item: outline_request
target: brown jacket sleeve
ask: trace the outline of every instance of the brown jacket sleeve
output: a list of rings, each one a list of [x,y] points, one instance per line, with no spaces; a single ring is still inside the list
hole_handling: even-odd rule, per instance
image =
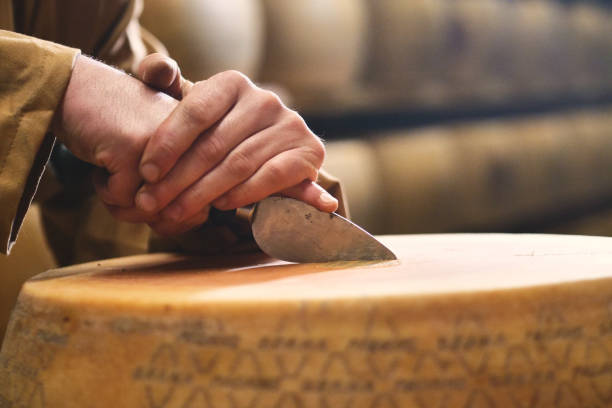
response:
[[[165,52],[163,45],[139,25],[138,20],[143,8],[142,0],[31,0],[13,0],[14,16],[14,31],[73,47],[79,49],[85,54],[93,56],[109,64],[114,65],[129,72],[135,72],[138,64],[143,57],[152,52]],[[0,0],[0,3],[6,2],[11,0]]]
[[[8,253],[15,240],[24,215],[31,201],[54,142],[53,138],[48,131],[53,115],[63,95],[70,76],[74,60],[79,51],[74,49],[11,32],[0,30],[0,60],[3,64],[0,68],[0,240],[2,253]]]

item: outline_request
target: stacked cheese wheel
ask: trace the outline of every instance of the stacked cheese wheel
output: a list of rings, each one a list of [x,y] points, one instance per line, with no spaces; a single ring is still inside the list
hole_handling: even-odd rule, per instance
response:
[[[453,231],[504,229],[517,225],[535,224],[584,207],[593,206],[607,199],[612,185],[608,174],[612,173],[612,140],[609,136],[612,131],[612,110],[610,106],[587,111],[579,110],[520,118],[504,118],[371,134],[359,141],[328,142],[325,168],[340,179],[348,197],[353,219],[368,230],[387,233],[423,233]],[[595,235],[610,234],[600,228]]]
[[[184,76],[194,81],[202,80],[221,71],[232,69],[238,70],[250,76],[256,76],[259,72],[264,47],[264,19],[262,7],[259,2],[248,0],[147,0],[141,18],[142,24],[153,32],[169,50],[170,56],[177,60]]]
[[[0,401],[4,406],[53,407],[402,407],[608,407],[612,395],[612,238],[533,235],[419,235],[385,237],[383,241],[395,251],[400,261],[369,263],[286,264],[257,254],[214,258],[194,258],[163,254],[116,259],[50,271],[31,280],[24,286],[0,355]]]

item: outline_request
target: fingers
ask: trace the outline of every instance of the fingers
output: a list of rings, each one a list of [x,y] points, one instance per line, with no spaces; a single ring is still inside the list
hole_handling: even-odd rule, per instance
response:
[[[158,53],[146,56],[140,63],[138,69],[138,75],[140,79],[148,85],[163,91],[177,99],[181,97],[180,80],[181,77],[178,65],[175,60]]]
[[[233,106],[241,94],[251,86],[250,81],[241,74],[234,71],[229,71],[214,76],[206,81],[196,83],[191,90],[177,107],[164,121],[149,141],[144,151],[140,166],[140,173],[147,182],[154,183],[163,178],[201,133],[207,130],[222,118]]]
[[[93,180],[95,189],[100,198],[105,204],[122,207],[132,207],[134,204],[134,197],[142,182],[142,180],[136,171],[130,172],[123,172],[110,175],[103,169],[97,168],[94,172]]]
[[[209,216],[210,206],[206,206],[192,216],[181,223],[177,223],[159,218],[152,222],[149,222],[149,226],[160,235],[165,236],[171,236],[181,234],[191,230],[205,223]]]
[[[304,158],[300,148],[283,152],[268,159],[247,156],[243,153],[233,152],[222,163],[191,186],[161,212],[161,217],[179,223],[188,218],[203,206],[212,203],[216,207],[223,210],[235,208],[257,201],[271,194],[299,183],[305,179],[316,180],[318,167]],[[261,153],[264,157],[269,154],[264,149]],[[257,167],[257,162],[264,162],[261,166]]]
[[[141,62],[138,68],[138,76],[144,83],[165,93],[180,101],[189,92],[193,85],[193,83],[183,78],[181,74],[180,69],[176,61],[169,57],[159,53],[147,55]]]
[[[319,185],[312,181],[308,180],[304,180],[303,182],[295,186],[286,189],[278,193],[283,196],[293,198],[302,201],[315,207],[324,212],[333,212],[337,210],[338,206],[338,200],[335,198]]]
[[[301,183],[305,180],[311,181],[315,180],[318,172],[316,168],[302,158],[297,148],[283,153],[266,162],[253,176],[237,185],[212,202],[213,206],[221,210],[227,210],[243,206],[260,200],[268,196]]]
[[[256,194],[250,193],[241,197],[240,201],[234,204],[234,208],[257,200],[307,179],[315,179],[324,157],[324,148],[318,137],[309,131],[302,119],[293,112],[286,110],[285,119],[277,121],[274,125],[259,132],[243,141],[210,170],[206,169],[205,174],[199,176],[198,169],[206,159],[200,154],[190,158],[187,153],[165,179],[155,185],[144,186],[137,196],[136,203],[141,209],[145,204],[142,196],[150,195],[147,199],[152,198],[159,206],[155,210],[162,209],[168,202],[173,201],[166,210],[162,211],[162,216],[178,222],[199,210],[199,206],[207,205],[251,177],[268,162],[272,161],[271,166],[280,166],[278,178],[266,180],[265,188]],[[203,138],[203,144],[211,139]]]
[[[266,91],[252,91],[217,124],[198,138],[165,177],[158,183],[144,186],[139,192],[136,198],[136,205],[144,211],[153,212],[162,209],[188,187],[216,166],[230,154],[236,160],[247,160],[251,162],[237,165],[242,166],[248,165],[254,170],[270,157],[284,150],[299,146],[299,141],[294,132],[289,133],[289,137],[284,137],[283,143],[279,144],[279,135],[268,132],[262,137],[252,136],[275,123],[278,117],[282,112],[283,106],[276,96]],[[244,179],[252,174],[241,175]]]

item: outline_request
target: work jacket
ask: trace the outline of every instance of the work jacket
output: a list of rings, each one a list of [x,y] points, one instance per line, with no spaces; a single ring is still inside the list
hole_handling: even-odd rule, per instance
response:
[[[44,0],[0,0],[0,118],[0,252],[8,253],[17,236],[25,214],[35,194],[42,208],[43,224],[60,265],[102,258],[132,254],[158,249],[169,250],[192,250],[200,252],[216,252],[251,247],[252,241],[244,226],[228,218],[215,222],[208,222],[200,228],[182,236],[167,240],[156,237],[146,225],[121,223],[113,219],[101,203],[92,193],[88,183],[60,177],[62,172],[46,169],[56,139],[48,130],[65,91],[76,55],[81,51],[127,71],[134,71],[143,57],[152,51],[165,52],[163,45],[138,24],[138,20],[142,7],[142,0]],[[342,202],[340,213],[344,213],[344,202],[338,182],[322,173],[318,181]]]

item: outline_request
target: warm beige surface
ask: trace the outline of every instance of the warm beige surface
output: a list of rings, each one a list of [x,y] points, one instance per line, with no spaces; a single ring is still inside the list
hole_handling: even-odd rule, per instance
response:
[[[399,407],[605,407],[612,396],[612,238],[532,235],[463,235],[383,236],[383,241],[398,254],[399,261],[372,263],[289,264],[256,255],[196,259],[164,254],[117,259],[50,271],[26,283],[0,355],[0,401],[32,407]]]

